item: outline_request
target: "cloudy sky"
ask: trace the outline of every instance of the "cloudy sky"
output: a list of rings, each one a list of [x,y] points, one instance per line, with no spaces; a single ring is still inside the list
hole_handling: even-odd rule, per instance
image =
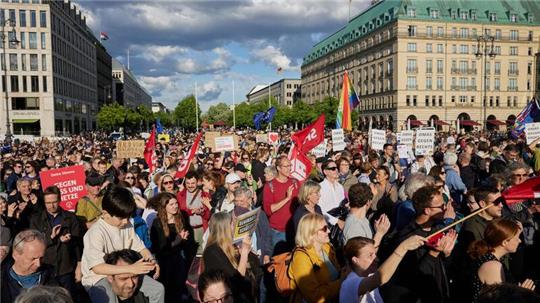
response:
[[[196,84],[201,105],[204,111],[211,105],[220,102],[233,103],[232,81],[235,82],[235,97],[237,102],[245,101],[247,92],[254,86],[276,81],[282,78],[300,78],[300,67],[303,57],[315,43],[345,25],[348,17],[348,0],[302,0],[182,1],[76,1],[75,3],[87,17],[87,23],[97,36],[102,31],[107,33],[110,39],[104,42],[110,54],[121,62],[127,65],[127,53],[130,49],[130,67],[144,87],[150,91],[154,101],[160,101],[171,109],[186,95],[194,93]],[[367,7],[369,0],[352,0],[351,17]],[[276,73],[278,66],[284,70],[281,74]]]

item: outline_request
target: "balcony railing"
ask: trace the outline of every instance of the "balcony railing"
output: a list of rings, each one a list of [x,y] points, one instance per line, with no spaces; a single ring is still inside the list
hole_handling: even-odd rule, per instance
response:
[[[519,75],[519,70],[508,70],[508,75],[511,76],[515,76]]]
[[[407,73],[416,73],[418,72],[418,68],[416,67],[407,67]]]
[[[517,91],[518,89],[518,87],[508,87],[507,90],[510,91]]]

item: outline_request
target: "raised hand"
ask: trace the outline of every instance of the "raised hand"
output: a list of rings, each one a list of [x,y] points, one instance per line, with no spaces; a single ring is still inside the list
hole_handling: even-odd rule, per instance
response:
[[[51,231],[51,237],[50,235],[51,239],[52,239],[56,238],[59,234],[61,230],[61,225],[59,224],[55,226],[54,226]]]
[[[379,219],[375,221],[375,229],[376,233],[380,233],[383,235],[387,233],[391,225],[391,224],[388,218],[384,213],[383,215],[381,215]]]

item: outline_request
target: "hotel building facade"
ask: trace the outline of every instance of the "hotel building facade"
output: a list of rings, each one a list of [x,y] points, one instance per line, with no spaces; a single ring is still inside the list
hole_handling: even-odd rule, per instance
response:
[[[413,121],[413,126],[432,124],[439,128],[445,125],[456,125],[456,120],[461,119],[461,126],[484,125],[488,128],[511,123],[535,93],[537,80],[536,63],[540,40],[540,14],[536,1],[461,1],[383,0],[373,2],[371,6],[348,22],[346,26],[315,45],[305,57],[302,66],[302,100],[310,104],[318,102],[328,96],[339,98],[344,71],[347,70],[360,100],[360,119],[358,127],[366,129],[371,119],[375,127],[388,127],[398,131],[407,126],[407,120]],[[452,7],[459,2],[466,7]]]

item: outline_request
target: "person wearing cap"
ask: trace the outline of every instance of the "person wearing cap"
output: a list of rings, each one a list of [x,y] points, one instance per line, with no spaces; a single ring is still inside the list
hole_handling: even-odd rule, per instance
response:
[[[257,191],[257,190],[259,186],[258,182],[255,182],[253,176],[250,171],[246,168],[244,164],[240,163],[239,163],[235,165],[234,169],[234,173],[236,173],[241,179],[242,180],[241,185],[250,188],[253,192]],[[262,182],[260,182],[261,187],[262,186]]]
[[[85,224],[87,229],[91,227],[102,214],[102,198],[100,192],[102,185],[104,181],[104,178],[95,172],[92,172],[86,176],[86,184],[87,194],[83,197],[77,202],[76,211],[77,217],[81,219]]]
[[[234,206],[234,192],[237,188],[241,186],[242,179],[235,173],[229,173],[225,179],[225,188],[227,189],[227,193],[224,199],[219,202],[215,207],[215,212],[229,212],[233,210]]]

